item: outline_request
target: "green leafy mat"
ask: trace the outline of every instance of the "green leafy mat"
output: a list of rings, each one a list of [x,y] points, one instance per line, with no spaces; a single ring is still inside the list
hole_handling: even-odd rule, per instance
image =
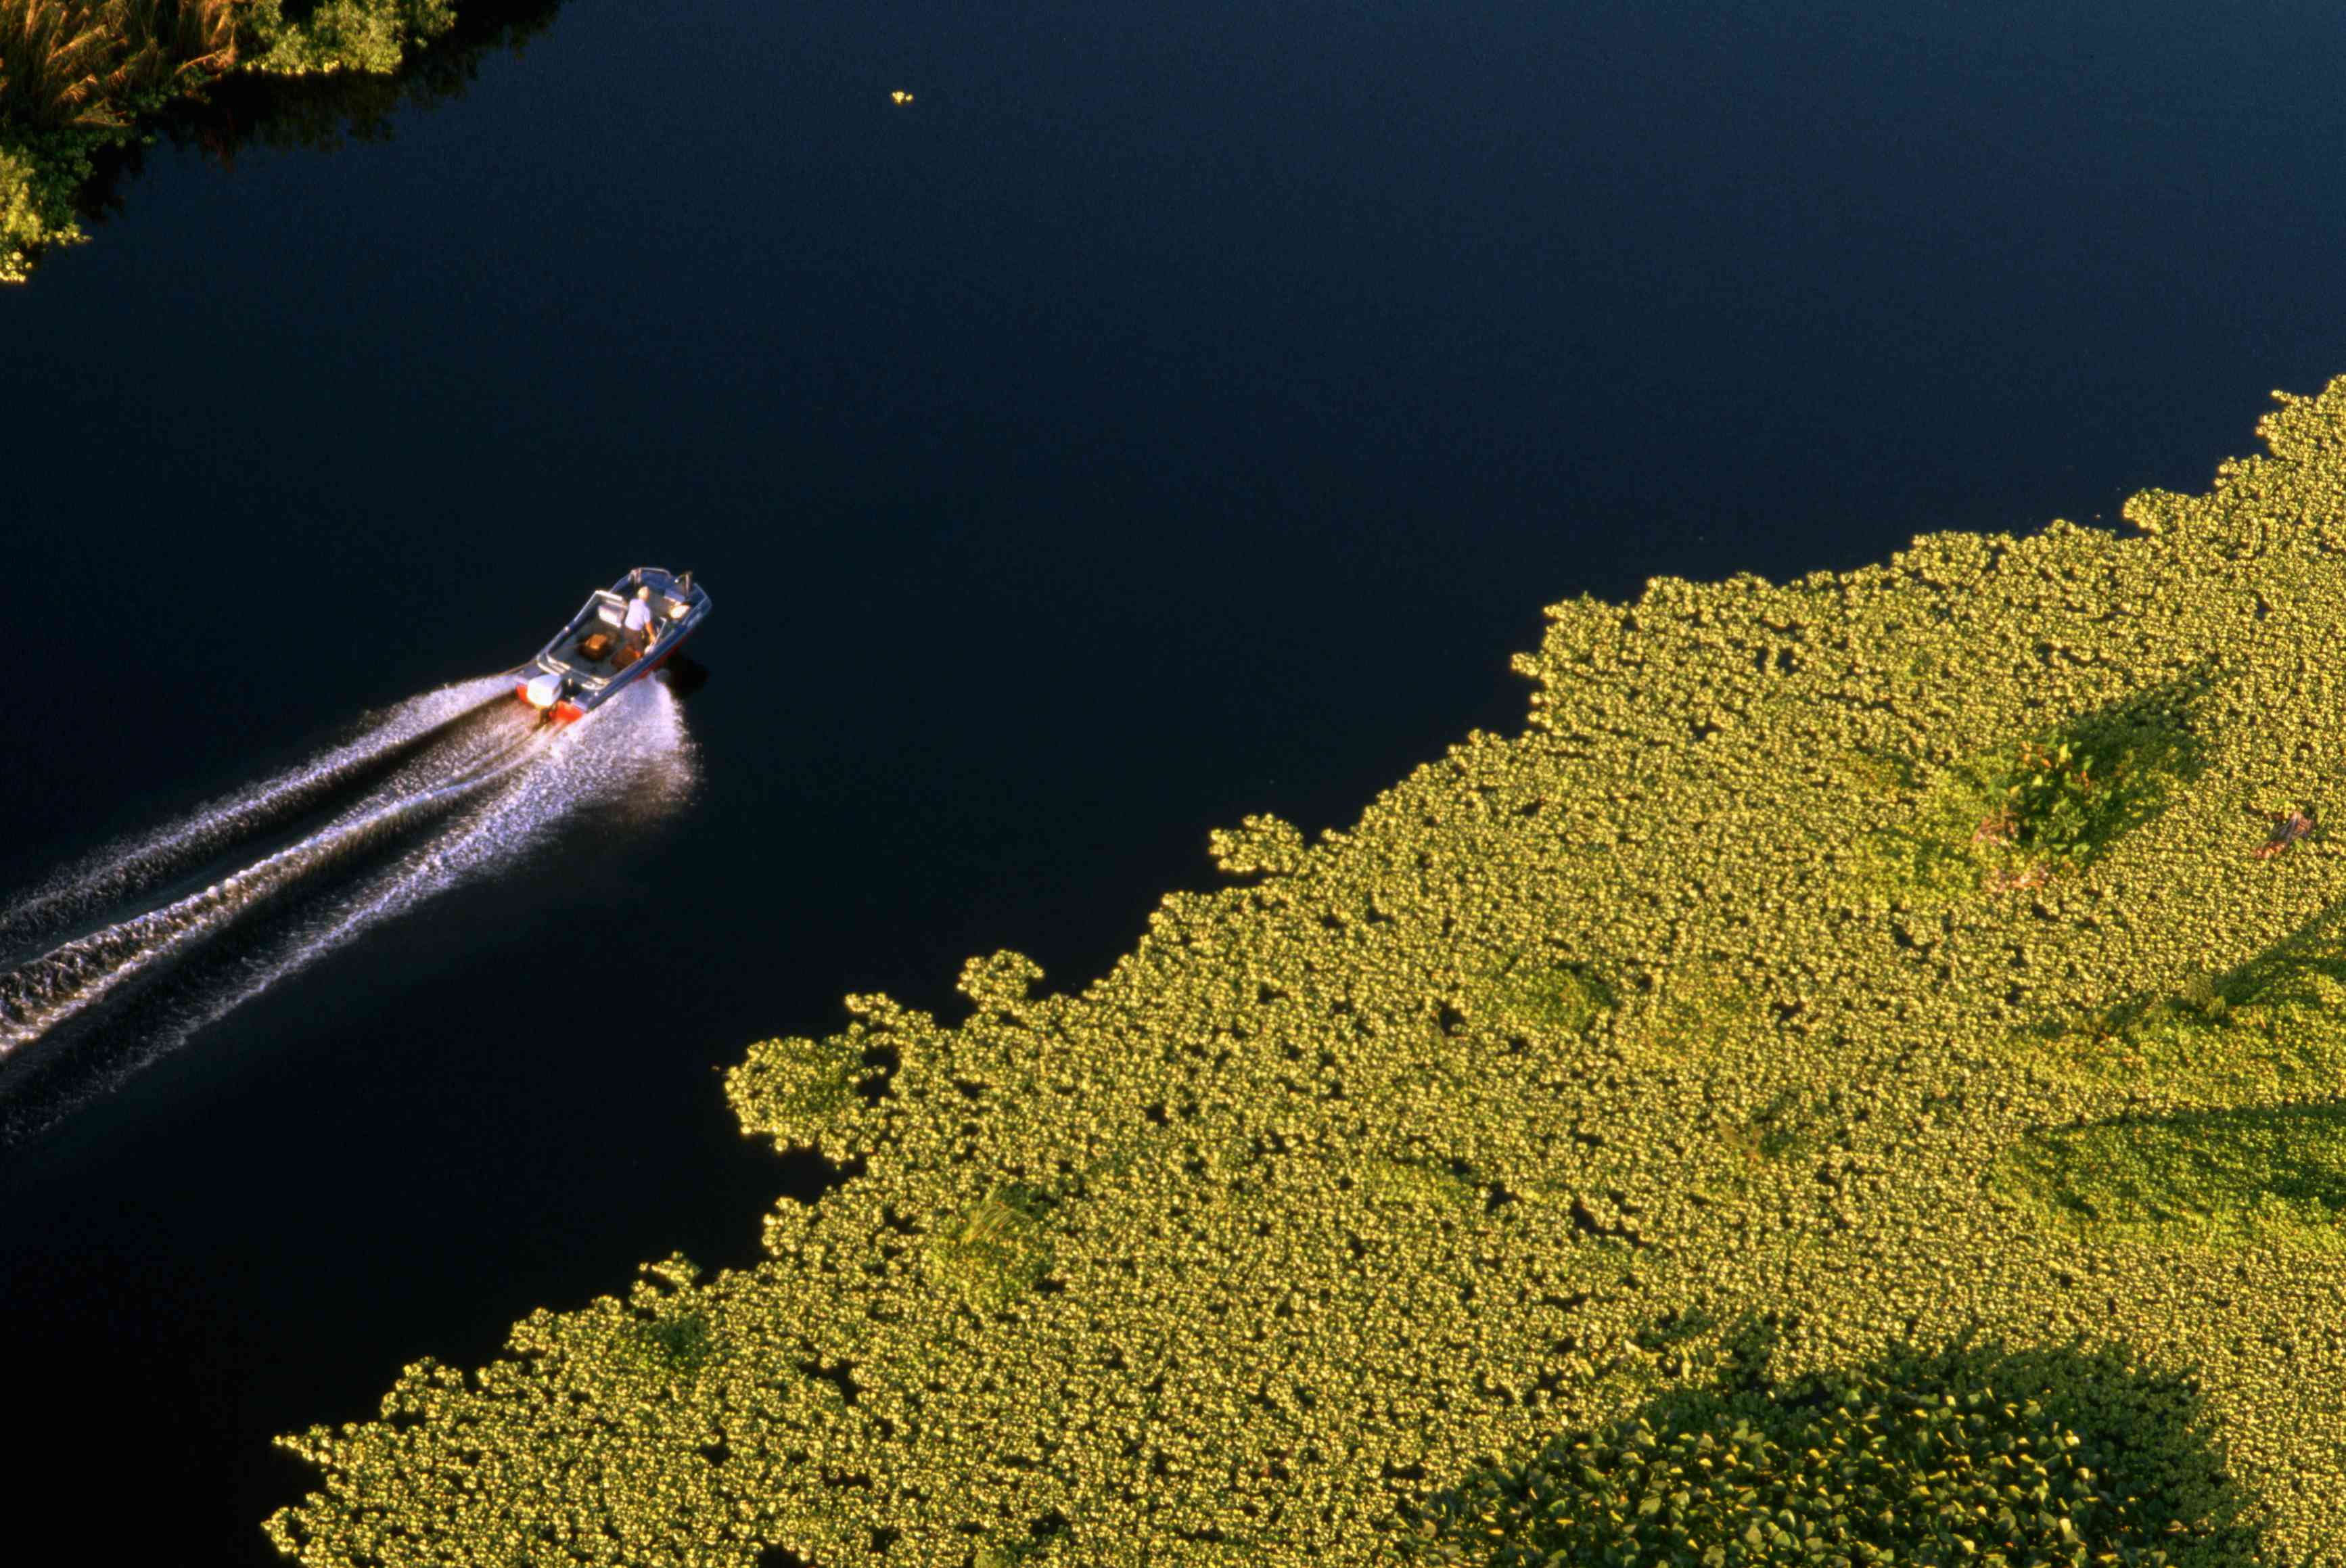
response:
[[[618,1298],[518,1325],[508,1358],[477,1372],[411,1368],[372,1422],[286,1440],[323,1472],[323,1489],[268,1528],[306,1563],[1341,1564],[1412,1550],[1426,1561],[1496,1562],[1537,1536],[1518,1516],[1474,1522],[1546,1453],[1605,1452],[1604,1474],[1748,1423],[1738,1486],[1706,1492],[1691,1563],[2000,1562],[2346,1563],[2341,993],[2346,861],[2313,825],[2339,803],[2346,701],[2346,381],[2265,420],[2270,456],[2225,463],[2209,496],[2137,495],[2127,540],[2059,523],[2031,537],[1932,535],[1882,567],[1788,583],[1656,581],[1631,607],[1579,599],[1553,608],[1522,736],[1473,735],[1317,841],[1262,817],[1214,839],[1231,888],[1166,896],[1138,949],[1080,994],[1038,994],[1035,966],[1005,952],[964,972],[972,1014],[950,1024],[866,995],[833,1040],[762,1042],[728,1081],[744,1128],[853,1172],[815,1206],[778,1205],[760,1267],[704,1280],[673,1259]],[[2030,1471],[2020,1500],[1901,1470],[1922,1448],[1847,1474],[1802,1457],[1886,1430],[1953,1398],[1970,1467],[2090,1449],[2122,1483]],[[1822,1541],[1817,1477],[1861,1502],[1872,1559]],[[1541,1561],[1627,1563],[1622,1536]],[[1671,1487],[1647,1520],[1696,1519],[1694,1489]],[[1764,1379],[1738,1337],[1770,1324]]]

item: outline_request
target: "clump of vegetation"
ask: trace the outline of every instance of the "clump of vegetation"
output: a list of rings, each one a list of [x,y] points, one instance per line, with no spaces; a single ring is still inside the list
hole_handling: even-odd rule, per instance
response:
[[[638,1326],[638,1341],[647,1364],[664,1372],[690,1373],[706,1362],[711,1351],[713,1338],[709,1319],[705,1313],[688,1310],[650,1319]]]
[[[1583,1033],[1615,1008],[1619,999],[1613,987],[1590,966],[1583,963],[1554,963],[1519,959],[1511,961],[1495,985],[1500,1010],[1506,1017],[1529,1027],[1574,1035]]]
[[[1238,830],[1213,830],[1208,845],[1219,869],[1228,875],[1290,874],[1301,864],[1308,848],[1300,830],[1273,814],[1247,815]]]
[[[25,132],[121,127],[131,115],[154,106],[236,63],[235,19],[232,0],[0,0],[0,123]]]
[[[733,1069],[735,1093],[740,1103],[758,1107],[745,1130],[771,1137],[782,1148],[818,1150],[840,1161],[852,1156],[841,1134],[852,1124],[858,1099],[885,1078],[884,1067],[872,1058],[870,1038],[861,1027],[820,1042],[798,1038],[770,1039],[751,1044],[743,1062]]]
[[[1455,1172],[1412,1160],[1372,1158],[1361,1162],[1356,1177],[1362,1195],[1372,1205],[1433,1211],[1472,1209],[1483,1206],[1484,1194]]]
[[[1046,1193],[1015,1182],[988,1194],[944,1227],[930,1242],[931,1267],[941,1279],[979,1310],[995,1310],[1038,1286],[1049,1272],[1052,1255],[1044,1229],[1046,1216],[1054,1202]]]
[[[0,0],[0,281],[22,281],[42,250],[82,239],[77,197],[95,177],[95,158],[136,137],[138,123],[234,71],[291,75],[347,72],[381,75],[395,71],[417,46],[448,33],[455,20],[451,0],[317,0],[288,11],[283,0]]]
[[[1998,1169],[2005,1183],[2053,1210],[2086,1222],[2102,1234],[2218,1246],[2273,1243],[2328,1252],[2346,1251],[2346,1104],[2331,1103],[2172,1112],[2034,1132],[2005,1153]]]
[[[1995,1348],[1960,1347],[1926,1354],[1900,1347],[1878,1363],[1777,1383],[1742,1369],[1714,1386],[1673,1390],[1600,1429],[1565,1434],[1507,1461],[1484,1467],[1416,1507],[1392,1543],[1398,1562],[1476,1568],[1639,1565],[1645,1568],[1736,1568],[1811,1563],[1843,1568],[1928,1568],[2234,1565],[2253,1544],[2211,1448],[2200,1400],[2177,1380],[2145,1375],[2116,1351],[2014,1355]]]
[[[0,0],[0,281],[22,280],[33,256],[46,247],[73,242],[81,237],[73,211],[73,194],[89,176],[91,153],[128,135],[130,122],[236,65],[235,0]]]
[[[1801,1092],[1788,1090],[1779,1092],[1748,1118],[1729,1124],[1720,1135],[1748,1166],[1811,1154],[1819,1147],[1819,1115]]]
[[[2124,834],[2153,818],[2190,767],[2194,754],[2189,734],[2177,715],[2155,704],[2129,703],[2116,712],[2081,723],[2070,733],[2024,742],[2004,784],[2003,799],[1977,831],[2061,865],[2080,867],[2103,854]]]
[[[2251,958],[2218,972],[2189,962],[2172,986],[2124,996],[2074,1018],[2045,1018],[2034,1032],[2038,1057],[2055,1072],[2118,1086],[2157,1089],[2186,1104],[2293,1101],[2334,1094],[2346,1080],[2346,945],[2337,921],[2346,903],[2324,909]]]
[[[1917,1563],[2175,1562],[2225,1568],[2335,1563],[2346,1532],[2346,1363],[2332,1245],[2346,1170],[2335,1127],[2346,1009],[2329,912],[2346,908],[2346,860],[2318,840],[2259,860],[2270,806],[2324,807],[2346,731],[2331,671],[2346,636],[2346,381],[2267,420],[2268,457],[2227,464],[2209,495],[2136,497],[2133,538],[2057,524],[2028,537],[1934,535],[1881,566],[1781,584],[1653,582],[1636,604],[1554,606],[1523,734],[1471,736],[1311,843],[1261,824],[1216,840],[1235,885],[1166,896],[1131,953],[1080,991],[1044,993],[1017,953],[971,962],[958,1022],[863,994],[831,1039],[761,1043],[726,1084],[744,1129],[790,1149],[818,1145],[842,1175],[815,1203],[776,1206],[758,1265],[676,1285],[657,1311],[705,1313],[722,1350],[688,1376],[646,1376],[638,1309],[614,1298],[518,1324],[506,1355],[473,1373],[410,1368],[378,1420],[287,1438],[322,1481],[268,1527],[309,1568],[411,1562],[744,1568],[790,1558],[835,1568],[1172,1563],[1283,1568],[1375,1563],[1448,1492],[1497,1510],[1498,1538],[1443,1537],[1430,1560],[1517,1540],[1532,1492],[1490,1480],[1491,1455],[1555,1453],[1538,1529],[1597,1531],[1575,1568],[1678,1529],[1681,1557],[1810,1564],[1891,1551]],[[1746,1313],[1783,1315],[1765,1370],[1698,1382]],[[2048,869],[2018,897],[1982,890],[2030,864]],[[1943,1362],[1898,1346],[2008,1346]],[[2157,1412],[2191,1379],[2206,1399],[2172,1420]]]
[[[1947,767],[1924,791],[1909,820],[1881,829],[1872,848],[1894,884],[1942,897],[2045,887],[2057,875],[2081,870],[2106,855],[2122,837],[2151,821],[2198,766],[2198,750],[2188,723],[2188,700],[2198,683],[2170,683],[2078,717],[2052,734],[2031,736]]]

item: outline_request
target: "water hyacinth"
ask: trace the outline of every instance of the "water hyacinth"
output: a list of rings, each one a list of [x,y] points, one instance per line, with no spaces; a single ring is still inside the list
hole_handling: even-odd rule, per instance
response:
[[[1550,1563],[1737,1568],[1750,1564],[1810,1563],[1837,1568],[2126,1564],[2158,1568],[2185,1560],[2238,1562],[2251,1543],[2207,1447],[2189,1390],[2141,1374],[2115,1353],[2005,1355],[1970,1348],[1925,1355],[1902,1350],[1878,1365],[1780,1387],[1760,1382],[1670,1397],[1601,1431],[1557,1439],[1518,1461],[1488,1467],[1424,1504],[1394,1541],[1402,1561],[1535,1568]]]
[[[2346,736],[2345,381],[2265,419],[2267,455],[2225,463],[2208,494],[2135,496],[2129,538],[2059,524],[2029,536],[1933,535],[1881,565],[1785,583],[1653,581],[1635,604],[1554,606],[1520,735],[1472,734],[1323,835],[1254,819],[1213,841],[1233,886],[1166,896],[1131,953],[1081,990],[1056,992],[1016,953],[971,962],[957,1021],[862,994],[831,1039],[759,1044],[727,1081],[745,1130],[840,1167],[820,1201],[776,1206],[758,1265],[526,1320],[487,1369],[410,1368],[378,1420],[288,1438],[321,1482],[268,1528],[303,1563],[821,1564],[821,1568],[1490,1561],[1566,1531],[1544,1564],[1628,1563],[2346,1563],[2346,1333],[2339,1329],[2346,967],[2331,933],[2346,898],[2346,856],[2319,834],[2264,857],[2274,811],[2332,806]],[[648,1371],[640,1321],[696,1313],[709,1349]]]

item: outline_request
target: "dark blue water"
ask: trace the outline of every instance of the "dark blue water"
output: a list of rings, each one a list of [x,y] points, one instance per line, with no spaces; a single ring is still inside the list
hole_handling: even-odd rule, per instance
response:
[[[718,599],[687,713],[705,780],[688,809],[651,827],[580,826],[538,859],[335,951],[37,1138],[0,1150],[0,1330],[13,1348],[10,1424],[37,1439],[10,1489],[58,1508],[136,1490],[147,1506],[106,1515],[121,1561],[265,1561],[256,1521],[304,1484],[270,1432],[362,1416],[406,1359],[483,1359],[517,1314],[623,1288],[638,1258],[750,1259],[761,1207],[809,1176],[733,1137],[714,1073],[757,1036],[836,1027],[842,992],[878,989],[943,1009],[964,956],[1010,945],[1077,986],[1127,949],[1161,891],[1209,883],[1204,833],[1253,809],[1329,826],[1469,728],[1520,722],[1507,654],[1535,643],[1543,602],[1633,592],[1651,574],[1794,573],[1875,560],[1921,531],[2106,519],[2137,486],[2202,487],[2279,387],[2310,391],[2346,367],[2334,260],[2346,247],[2335,8],[2067,7],[2060,16],[1857,5],[984,6],[570,0],[522,51],[484,54],[472,87],[336,150],[158,145],[116,188],[118,213],[0,303],[0,524],[13,583],[0,888],[294,754],[368,708],[519,661],[597,581],[641,561],[697,569]]]

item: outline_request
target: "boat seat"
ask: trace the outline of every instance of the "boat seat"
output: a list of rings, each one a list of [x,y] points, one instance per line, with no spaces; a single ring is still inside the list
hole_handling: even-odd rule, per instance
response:
[[[598,618],[609,625],[618,626],[623,625],[623,612],[617,606],[607,601],[598,604],[597,610]]]

